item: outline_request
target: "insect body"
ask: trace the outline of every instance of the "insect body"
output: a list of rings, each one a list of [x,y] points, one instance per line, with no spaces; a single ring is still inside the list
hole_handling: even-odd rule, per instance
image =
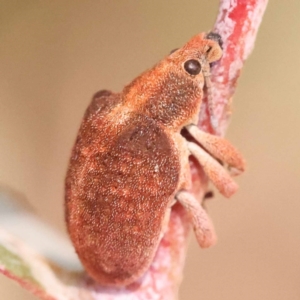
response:
[[[212,35],[201,34],[196,36],[183,47],[172,53],[155,66],[138,77],[118,94],[107,91],[97,92],[85,114],[72,154],[66,180],[66,221],[71,238],[80,259],[89,275],[101,284],[118,286],[127,285],[139,278],[149,267],[165,230],[171,207],[177,200],[188,210],[200,247],[207,247],[213,244],[215,237],[213,227],[205,211],[197,200],[188,191],[191,187],[191,179],[188,158],[191,154],[197,159],[209,178],[226,197],[236,192],[237,186],[216,159],[220,160],[237,169],[244,170],[243,160],[237,151],[224,139],[201,131],[196,126],[203,94],[203,87],[209,72],[209,64],[221,58],[222,50]],[[197,142],[188,142],[180,133],[183,128],[187,129]]]

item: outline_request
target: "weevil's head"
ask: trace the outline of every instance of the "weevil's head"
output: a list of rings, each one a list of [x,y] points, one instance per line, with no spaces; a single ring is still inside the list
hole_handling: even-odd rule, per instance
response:
[[[191,123],[195,123],[197,120],[203,95],[203,88],[205,80],[205,76],[209,76],[210,64],[220,59],[222,55],[221,42],[221,37],[215,33],[202,33],[195,36],[181,48],[174,50],[164,59],[152,69],[145,72],[124,89],[135,94],[131,99],[138,99],[134,105],[140,108],[142,114],[146,114],[167,126],[177,130]]]
[[[210,65],[220,59],[222,55],[222,50],[223,42],[221,36],[217,33],[211,32],[207,34],[202,33],[195,36],[187,43],[183,47],[172,50],[169,55],[171,58],[175,59],[176,63],[183,64],[183,69],[191,75],[197,75],[201,73],[205,68],[207,64],[211,64]],[[191,65],[192,69],[194,68],[195,70],[189,70],[188,62],[189,60],[196,61],[193,68],[193,62]],[[201,66],[199,69],[199,63]]]

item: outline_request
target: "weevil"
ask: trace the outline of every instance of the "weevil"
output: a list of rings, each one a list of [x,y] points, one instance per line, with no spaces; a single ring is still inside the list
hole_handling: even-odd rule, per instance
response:
[[[173,52],[152,68],[144,72],[123,89],[122,93],[115,93],[105,90],[96,93],[85,113],[72,153],[66,179],[66,221],[69,233],[77,253],[88,274],[100,284],[114,286],[125,286],[133,282],[143,275],[149,267],[167,227],[172,205],[178,201],[187,210],[198,242],[202,248],[211,246],[216,239],[212,223],[198,200],[189,191],[192,185],[189,161],[189,156],[193,155],[202,167],[207,176],[222,194],[229,198],[238,187],[219,161],[237,170],[244,171],[244,161],[238,151],[225,139],[202,131],[196,126],[203,96],[203,88],[205,84],[210,88],[209,79],[210,64],[220,59],[222,54],[218,35],[201,33],[192,38],[187,44]],[[193,137],[193,141],[187,141],[181,133],[183,128]]]

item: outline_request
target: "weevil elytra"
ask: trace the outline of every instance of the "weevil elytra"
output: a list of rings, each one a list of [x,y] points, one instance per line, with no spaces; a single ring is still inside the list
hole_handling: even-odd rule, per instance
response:
[[[133,282],[143,275],[150,265],[166,228],[172,205],[178,200],[188,212],[200,247],[208,247],[214,243],[215,235],[212,223],[202,206],[189,191],[191,187],[191,178],[188,158],[191,154],[197,159],[208,177],[222,194],[229,198],[238,187],[219,161],[243,172],[244,164],[242,157],[229,142],[222,138],[203,132],[196,126],[203,95],[204,84],[208,82],[210,64],[220,59],[222,51],[218,41],[219,35],[202,33],[194,37],[184,46],[173,52],[152,68],[139,76],[118,94],[103,90],[95,94],[84,116],[72,154],[66,180],[66,219],[68,230],[77,253],[88,274],[96,281],[105,285],[124,286]],[[193,138],[194,142],[187,141],[180,133],[184,127]]]

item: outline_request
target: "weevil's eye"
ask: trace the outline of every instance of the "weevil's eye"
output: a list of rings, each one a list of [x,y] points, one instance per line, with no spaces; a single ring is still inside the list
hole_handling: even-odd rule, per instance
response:
[[[187,72],[191,75],[196,75],[200,73],[201,69],[201,65],[198,60],[192,59],[187,61],[184,64],[184,68],[186,71]]]
[[[172,54],[178,50],[180,48],[176,48],[174,49],[171,51],[170,51],[169,55]]]

